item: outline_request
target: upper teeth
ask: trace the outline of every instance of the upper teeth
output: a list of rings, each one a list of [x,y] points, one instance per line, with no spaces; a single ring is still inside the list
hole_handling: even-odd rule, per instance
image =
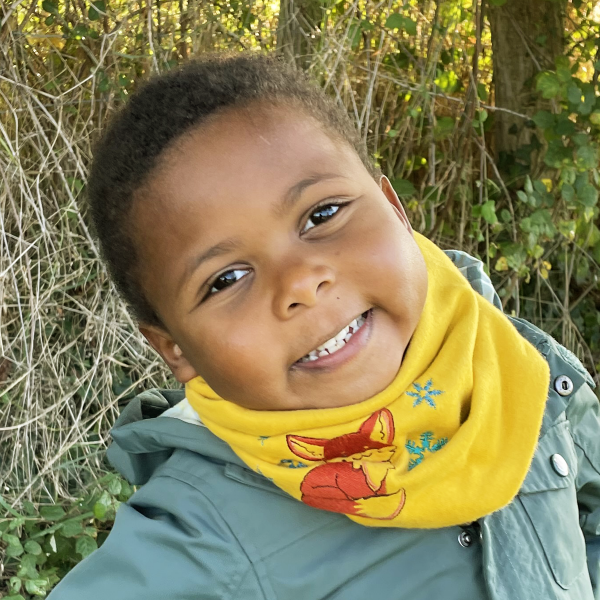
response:
[[[362,314],[354,320],[333,337],[309,353],[298,362],[306,362],[316,360],[320,357],[333,353],[341,348],[349,341],[352,336],[364,323],[366,319]]]

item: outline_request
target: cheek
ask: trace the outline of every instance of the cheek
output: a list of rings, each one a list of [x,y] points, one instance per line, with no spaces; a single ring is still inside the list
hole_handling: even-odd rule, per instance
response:
[[[408,306],[423,303],[426,290],[426,273],[424,261],[413,237],[396,217],[389,218],[386,213],[373,223],[367,223],[360,233],[353,237],[347,264],[352,265],[354,276],[366,284],[367,289],[371,290],[374,295],[374,301],[387,304],[400,302]]]
[[[197,355],[202,357],[202,364],[198,366],[198,370],[203,373],[210,386],[220,395],[230,400],[244,388],[251,389],[260,388],[269,378],[277,353],[277,348],[269,333],[269,329],[263,319],[238,315],[233,319],[213,318],[210,324],[202,333],[198,332],[198,339],[203,339],[202,348]]]

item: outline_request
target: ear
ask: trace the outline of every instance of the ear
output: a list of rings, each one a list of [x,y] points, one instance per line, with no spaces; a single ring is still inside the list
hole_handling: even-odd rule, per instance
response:
[[[198,374],[183,354],[180,348],[170,335],[170,334],[161,328],[154,326],[139,324],[139,330],[144,336],[169,367],[175,377],[180,383],[184,384],[197,376]]]
[[[397,215],[412,236],[413,230],[409,221],[404,208],[389,180],[386,176],[382,175],[380,179],[379,186],[397,214]]]
[[[393,443],[395,431],[392,413],[387,409],[385,408],[375,413],[364,422],[359,431],[368,435],[371,440],[385,444],[389,444]]]
[[[306,460],[315,461],[320,461],[324,460],[324,445],[329,440],[313,438],[309,438],[295,435],[288,435],[287,440],[288,446],[295,455]]]

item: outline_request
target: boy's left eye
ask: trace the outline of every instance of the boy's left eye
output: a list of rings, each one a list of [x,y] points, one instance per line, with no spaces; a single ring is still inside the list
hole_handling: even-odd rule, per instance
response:
[[[311,213],[302,230],[303,233],[331,219],[342,209],[344,205],[333,203],[328,203],[317,208]]]

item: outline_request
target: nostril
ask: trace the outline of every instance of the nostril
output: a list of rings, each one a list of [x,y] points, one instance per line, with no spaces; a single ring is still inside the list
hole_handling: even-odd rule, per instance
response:
[[[291,304],[290,304],[289,308],[292,309],[298,306],[300,304],[298,303],[293,303]]]

